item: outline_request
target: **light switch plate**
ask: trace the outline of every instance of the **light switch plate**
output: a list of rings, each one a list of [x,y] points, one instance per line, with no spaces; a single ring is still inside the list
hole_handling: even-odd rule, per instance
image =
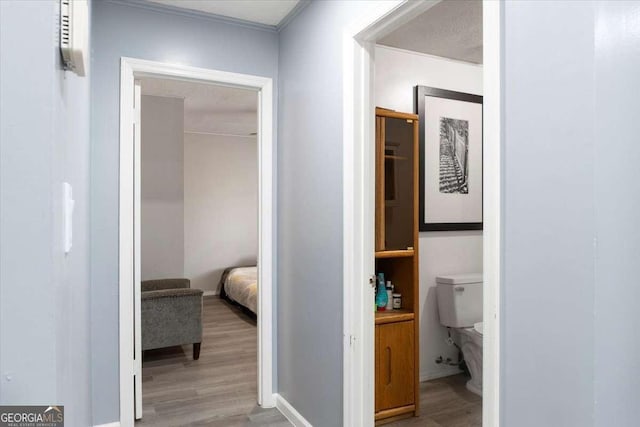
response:
[[[73,240],[73,213],[75,202],[73,199],[73,195],[72,186],[66,182],[63,185],[63,212],[64,222],[63,241],[65,254],[67,254],[71,251]]]

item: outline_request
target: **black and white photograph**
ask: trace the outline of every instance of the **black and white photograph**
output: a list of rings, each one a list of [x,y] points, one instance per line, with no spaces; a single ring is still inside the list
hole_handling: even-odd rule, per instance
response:
[[[468,194],[468,132],[469,122],[466,120],[462,120],[446,117],[440,117],[440,124],[439,182],[439,188],[441,193],[447,193]]]
[[[482,146],[483,142],[482,119],[482,96],[423,86],[415,86],[415,105],[419,120],[419,231],[481,230],[483,226],[482,207]]]

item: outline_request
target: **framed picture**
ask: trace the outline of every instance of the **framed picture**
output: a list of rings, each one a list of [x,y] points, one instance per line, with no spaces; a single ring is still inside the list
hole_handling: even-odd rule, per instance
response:
[[[482,207],[483,176],[482,167],[483,123],[482,96],[422,86],[415,86],[415,99],[416,111],[419,116],[419,192],[419,231],[481,230],[483,226]]]

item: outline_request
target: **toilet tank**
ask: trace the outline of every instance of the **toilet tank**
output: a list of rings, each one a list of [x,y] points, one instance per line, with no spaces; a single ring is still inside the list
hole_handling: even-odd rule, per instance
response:
[[[437,287],[436,288],[440,323],[446,327],[461,328],[473,327],[474,324],[483,320],[483,313],[482,274],[465,274],[461,275],[441,276],[436,278]]]

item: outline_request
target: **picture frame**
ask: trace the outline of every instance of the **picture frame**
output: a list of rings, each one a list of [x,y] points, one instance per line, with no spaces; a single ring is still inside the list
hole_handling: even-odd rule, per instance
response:
[[[483,140],[483,96],[418,85],[415,89],[415,110],[419,117],[419,231],[483,230],[482,198],[483,182],[482,162]]]

